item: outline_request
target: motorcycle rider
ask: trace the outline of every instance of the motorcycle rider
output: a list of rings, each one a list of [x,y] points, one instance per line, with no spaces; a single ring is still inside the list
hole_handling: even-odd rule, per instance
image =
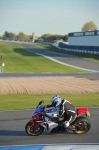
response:
[[[58,107],[59,109],[59,115],[58,116],[59,118],[64,117],[65,122],[64,123],[65,128],[68,128],[71,123],[72,123],[76,116],[76,110],[74,106],[67,100],[65,99],[61,99],[61,97],[57,95],[56,95],[52,97],[52,104],[51,105],[47,105],[47,107]]]

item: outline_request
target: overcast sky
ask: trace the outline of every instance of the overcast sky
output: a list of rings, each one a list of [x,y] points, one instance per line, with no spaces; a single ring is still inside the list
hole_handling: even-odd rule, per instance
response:
[[[64,35],[69,33],[70,32],[80,32],[82,27],[86,22],[93,21],[96,25],[99,30],[99,0],[0,0],[0,35],[3,35],[5,31],[12,32],[16,34],[20,32],[24,32],[25,34],[30,35],[34,33],[38,36],[40,36],[47,33],[54,34],[59,34]]]

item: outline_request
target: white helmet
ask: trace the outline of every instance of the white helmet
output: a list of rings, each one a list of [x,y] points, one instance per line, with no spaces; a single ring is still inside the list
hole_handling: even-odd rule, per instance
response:
[[[57,107],[61,104],[61,100],[62,101],[60,96],[56,95],[57,96],[52,97],[52,105],[55,107]]]

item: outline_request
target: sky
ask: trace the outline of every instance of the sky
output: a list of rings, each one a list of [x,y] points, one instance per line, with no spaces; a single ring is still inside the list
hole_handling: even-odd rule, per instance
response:
[[[99,30],[99,0],[0,0],[0,35],[3,35],[5,31],[12,32],[16,34],[20,32],[22,32],[28,35],[32,35],[32,33],[36,33],[34,34],[39,37],[43,35],[48,33],[51,34],[56,34],[65,35],[71,32],[80,32],[84,24],[87,22],[93,21]]]

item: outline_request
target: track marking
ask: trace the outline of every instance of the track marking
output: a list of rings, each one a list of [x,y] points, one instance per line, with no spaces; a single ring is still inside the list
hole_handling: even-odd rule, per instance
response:
[[[34,54],[36,54],[42,56],[51,60],[60,64],[64,65],[75,68],[88,71],[94,72],[98,72],[99,71],[87,69],[79,67],[65,63],[62,62],[57,60],[45,55],[37,53]],[[35,52],[32,52],[28,50],[27,49],[22,47],[23,46],[17,45],[23,49],[32,53],[33,53]]]
[[[72,65],[68,65],[70,64],[64,63],[62,62],[57,60],[45,55],[37,53],[34,54],[40,55],[51,60],[61,64],[64,65],[75,68],[84,70],[88,71],[97,72],[96,70],[92,70],[79,67]]]

